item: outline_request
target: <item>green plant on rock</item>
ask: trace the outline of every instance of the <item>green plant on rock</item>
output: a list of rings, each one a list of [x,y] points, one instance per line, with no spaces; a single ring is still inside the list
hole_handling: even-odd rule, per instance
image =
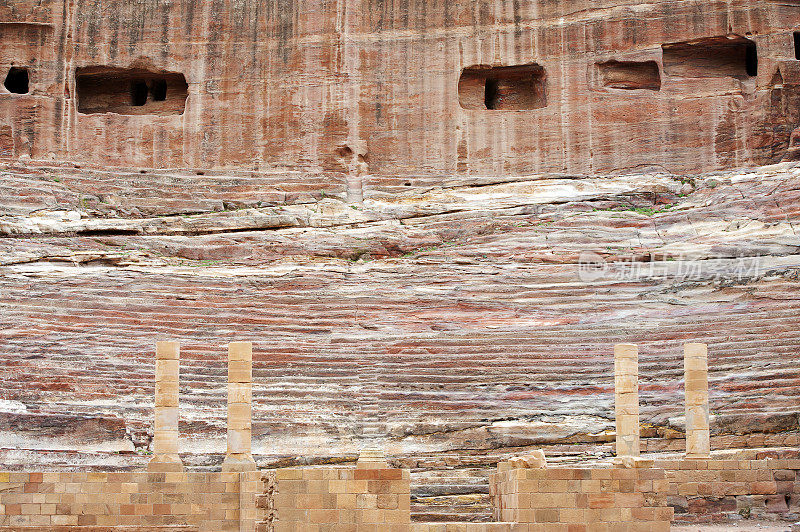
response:
[[[651,217],[657,214],[668,212],[678,205],[676,204],[669,204],[660,208],[650,207],[639,207],[631,205],[623,207],[603,208],[595,208],[593,212],[603,211],[618,212],[627,212],[625,211],[634,212]]]

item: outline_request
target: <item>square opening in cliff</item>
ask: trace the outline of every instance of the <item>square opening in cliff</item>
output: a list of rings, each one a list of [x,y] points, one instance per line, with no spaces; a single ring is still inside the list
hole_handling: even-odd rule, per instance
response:
[[[179,73],[158,73],[135,69],[124,69],[108,67],[87,67],[77,69],[75,74],[78,110],[82,114],[114,113],[126,115],[180,115],[184,113],[188,94],[188,85],[183,75]]]
[[[21,67],[11,67],[5,79],[4,84],[5,88],[11,93],[18,94],[29,94],[29,73],[27,68]]]
[[[661,90],[661,77],[659,65],[656,61],[635,62],[631,61],[608,61],[597,64],[600,75],[602,87],[607,88],[630,90],[642,89],[656,91]]]
[[[542,66],[535,64],[504,67],[487,67],[477,66],[464,69],[460,78],[458,87],[460,104],[462,108],[476,110],[528,110],[539,109],[547,106],[546,85],[546,72]]]
[[[800,32],[794,32],[793,34],[795,58],[800,61]]]
[[[756,44],[752,40],[738,36],[717,36],[691,41],[665,44],[662,46],[664,71],[667,76],[694,78],[721,77],[731,77],[741,79],[746,79],[756,76],[758,72],[758,53]]]

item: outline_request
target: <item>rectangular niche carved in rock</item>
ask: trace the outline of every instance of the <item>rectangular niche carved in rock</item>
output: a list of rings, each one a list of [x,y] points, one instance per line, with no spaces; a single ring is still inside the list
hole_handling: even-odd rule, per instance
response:
[[[608,88],[631,90],[642,89],[657,91],[661,90],[661,78],[659,66],[656,61],[637,62],[627,61],[608,61],[597,64],[601,81],[603,87]]]
[[[702,78],[711,77],[731,77],[743,79],[756,76],[758,71],[758,56],[756,44],[751,40],[738,36],[718,36],[692,41],[666,44],[662,45],[664,72],[670,76]]]
[[[188,92],[188,85],[183,74],[168,72],[155,72],[139,69],[126,69],[107,67],[83,67],[76,70],[76,86],[78,111],[85,114],[106,113],[114,113],[128,115],[180,115],[184,113]]]
[[[793,35],[794,44],[795,58],[800,61],[800,32],[794,32]]]
[[[462,108],[476,110],[531,110],[546,107],[547,103],[546,86],[546,73],[544,68],[537,64],[503,67],[494,67],[476,66],[465,68],[462,72],[458,85],[459,101]]]

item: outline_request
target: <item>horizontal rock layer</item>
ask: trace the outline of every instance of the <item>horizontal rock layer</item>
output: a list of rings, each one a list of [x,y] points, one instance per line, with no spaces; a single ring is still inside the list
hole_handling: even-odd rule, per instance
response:
[[[346,203],[343,189],[300,191],[287,185],[285,198],[261,200],[256,185],[263,175],[200,176],[175,172],[140,174],[12,165],[1,171],[2,211],[0,218],[0,394],[0,439],[5,463],[86,464],[125,468],[140,462],[152,436],[154,341],[173,338],[182,341],[181,394],[183,444],[189,465],[214,465],[199,454],[225,452],[225,344],[241,340],[254,342],[254,450],[263,464],[352,459],[360,447],[382,446],[393,457],[416,456],[410,467],[436,467],[441,453],[471,467],[523,446],[545,446],[566,456],[609,451],[613,435],[613,343],[638,342],[645,446],[653,450],[673,448],[657,442],[683,437],[682,343],[694,341],[709,343],[713,445],[792,445],[798,434],[798,300],[800,167],[787,164],[760,169],[686,177],[650,173],[617,178],[541,175],[389,191],[377,185],[364,187],[363,203]]]

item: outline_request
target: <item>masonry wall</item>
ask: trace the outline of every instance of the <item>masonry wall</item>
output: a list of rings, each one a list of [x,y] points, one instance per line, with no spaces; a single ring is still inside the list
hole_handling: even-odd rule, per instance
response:
[[[528,530],[558,530],[573,527],[577,530],[620,530],[664,531],[669,530],[673,509],[667,506],[663,491],[666,487],[665,471],[655,468],[549,468],[537,469],[511,468],[508,463],[500,463],[497,473],[490,478],[496,520],[530,525]]]
[[[410,519],[410,494],[409,471],[389,468],[371,469],[337,468],[295,468],[279,469],[274,472],[275,486],[270,495],[259,497],[260,506],[270,508],[266,519],[258,524],[258,532],[299,532],[331,530],[421,532],[552,532],[562,530],[604,530],[608,527],[617,530],[668,530],[672,511],[658,490],[667,489],[663,471],[656,469],[585,468],[513,469],[504,461],[491,482],[496,521],[489,523],[412,523]]]
[[[664,492],[668,502],[676,511],[675,519],[679,521],[698,522],[711,522],[742,518],[796,519],[800,513],[800,459],[747,459],[743,457],[738,459],[684,460],[656,460],[656,466],[666,470]]]
[[[146,530],[169,526],[171,530],[206,532],[252,530],[256,520],[256,493],[263,492],[260,473],[156,473],[134,472],[70,472],[48,473],[0,472],[0,530],[12,530],[16,527],[37,527],[41,530],[52,530],[58,527],[141,527]]]
[[[478,522],[474,523],[462,522],[434,522],[430,523],[411,523],[410,532],[528,532],[530,525],[515,523],[489,522]]]
[[[389,532],[407,532],[410,526],[410,478],[408,470],[383,468],[378,469],[330,468],[290,468],[276,470],[277,489],[274,498],[275,520],[271,523],[261,523],[259,530],[274,530],[278,532],[294,532],[335,529],[344,529],[362,531],[379,530]]]
[[[564,530],[668,530],[671,518],[678,522],[711,522],[739,518],[787,519],[800,512],[800,459],[748,459],[744,454],[741,459],[685,460],[658,460],[654,467],[630,468],[611,467],[523,469],[502,462],[490,481],[496,521],[491,523],[411,523],[409,471],[389,468],[359,469],[345,467],[293,468],[243,473],[164,473],[124,472],[0,473],[0,530],[59,530],[79,526],[87,530],[126,527],[126,531],[168,528],[174,532],[249,531],[320,531],[335,527],[358,531],[467,532],[521,532]]]
[[[701,1],[530,2],[523,6],[509,0],[477,0],[459,3],[422,1],[395,4],[374,0],[263,2],[202,1],[45,0],[0,7],[0,75],[13,65],[30,68],[31,88],[25,95],[0,91],[0,157],[66,158],[101,165],[159,167],[301,168],[323,174],[333,183],[344,173],[394,184],[408,176],[519,174],[534,172],[606,172],[647,168],[696,171],[778,161],[786,155],[792,132],[800,122],[797,85],[799,69],[792,32],[800,22],[798,7],[761,0]],[[535,70],[535,80],[505,78],[487,101],[480,82],[469,106],[459,89],[462,72],[489,72],[488,67]],[[708,60],[730,34],[757,47],[758,67],[751,77],[743,65],[723,69]],[[95,73],[109,91],[100,106],[82,106],[92,97],[76,80],[77,71]],[[708,47],[672,46],[665,70],[662,46],[707,38]],[[159,102],[151,80],[186,79],[171,86]],[[128,92],[127,78],[136,85],[137,75],[148,86],[134,99]],[[109,101],[114,112],[100,112]]]

